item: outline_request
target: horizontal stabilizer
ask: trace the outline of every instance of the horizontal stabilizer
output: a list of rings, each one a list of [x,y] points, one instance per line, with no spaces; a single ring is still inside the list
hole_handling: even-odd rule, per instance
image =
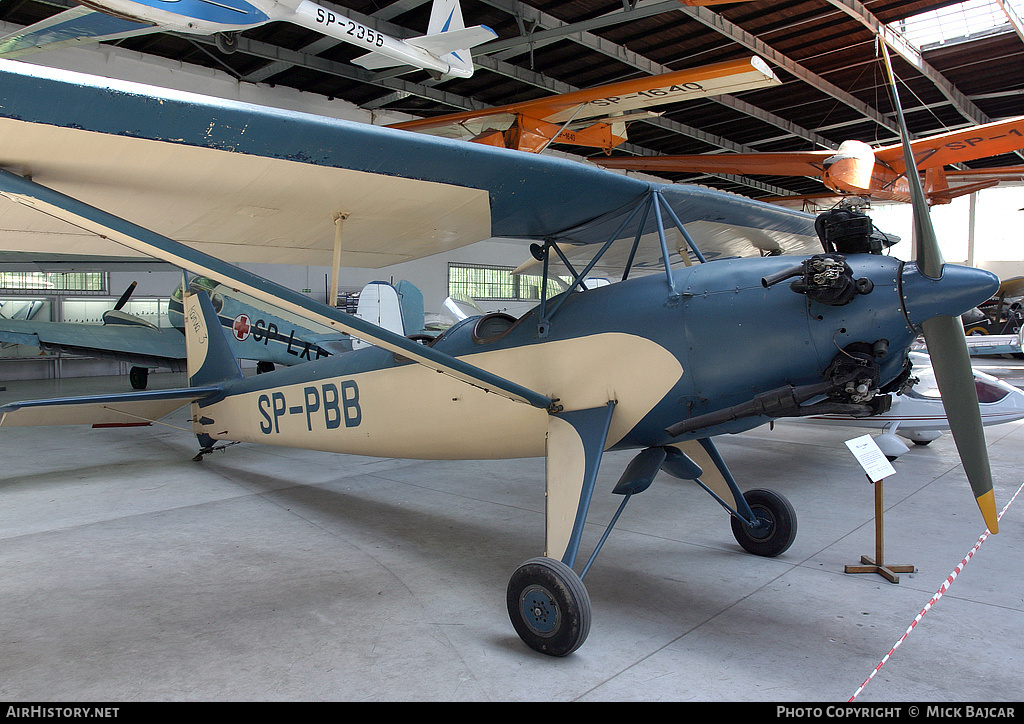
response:
[[[439,57],[459,50],[471,48],[496,38],[497,34],[487,26],[479,25],[477,26],[407,39],[405,42]]]
[[[184,405],[222,392],[220,386],[205,386],[188,388],[49,399],[16,402],[0,406],[0,426],[40,426],[80,424],[107,426],[137,424],[157,420]]]
[[[141,23],[116,17],[82,7],[76,7],[0,38],[0,57],[13,58],[45,50],[52,50],[73,45],[109,40],[156,32],[157,27],[150,23]]]

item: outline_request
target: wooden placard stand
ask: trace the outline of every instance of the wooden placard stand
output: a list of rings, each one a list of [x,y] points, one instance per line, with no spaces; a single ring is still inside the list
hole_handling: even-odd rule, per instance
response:
[[[868,556],[861,556],[861,565],[845,565],[845,573],[877,573],[893,583],[899,583],[898,573],[910,573],[915,571],[915,565],[885,565],[883,555],[884,542],[883,529],[883,480],[872,481],[870,476],[867,477],[874,485],[875,521],[875,554],[874,559]]]

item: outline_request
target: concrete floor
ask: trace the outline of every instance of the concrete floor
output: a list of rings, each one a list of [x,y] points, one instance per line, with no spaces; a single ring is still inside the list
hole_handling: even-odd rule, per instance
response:
[[[845,574],[844,566],[874,553],[873,489],[843,443],[865,431],[788,423],[720,440],[720,449],[743,487],[772,487],[792,500],[800,520],[793,548],[776,560],[743,553],[731,535],[728,517],[704,491],[665,476],[632,500],[586,581],[593,606],[592,632],[581,649],[565,659],[546,658],[522,645],[508,619],[503,596],[508,577],[521,562],[542,552],[544,460],[457,462],[389,460],[239,444],[195,462],[196,443],[189,431],[166,426],[96,430],[76,427],[0,430],[0,701],[661,701],[847,702],[887,654],[986,530],[947,435],[902,457],[885,485],[885,562],[917,566],[896,585],[875,574]],[[1023,495],[949,588],[857,697],[858,702],[1011,702],[1021,699],[1024,620]],[[1021,485],[1024,421],[987,429],[1000,511]],[[0,401],[128,389],[124,378],[6,383]],[[596,541],[620,499],[608,493],[631,454],[606,455],[583,556]],[[180,385],[179,375],[151,375],[151,387]],[[187,428],[182,410],[167,422]]]

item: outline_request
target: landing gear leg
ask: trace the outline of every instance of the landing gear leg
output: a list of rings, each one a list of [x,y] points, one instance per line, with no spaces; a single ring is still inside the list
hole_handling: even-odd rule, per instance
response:
[[[513,573],[506,590],[507,609],[514,628],[526,644],[535,650],[553,656],[566,656],[581,646],[589,634],[591,618],[591,606],[588,593],[574,568],[615,404],[611,400],[604,406],[550,414],[547,435],[545,556],[529,559]]]
[[[588,636],[591,622],[591,606],[588,594],[580,579],[570,567],[552,558],[538,557],[527,561],[514,572],[508,584],[506,598],[509,615],[514,628],[525,643],[533,649],[545,654],[559,657],[568,655],[581,646]]]

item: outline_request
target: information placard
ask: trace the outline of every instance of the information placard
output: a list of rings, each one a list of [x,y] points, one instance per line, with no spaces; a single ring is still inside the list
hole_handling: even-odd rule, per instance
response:
[[[895,473],[896,471],[870,435],[863,436],[846,441],[847,446],[861,465],[867,475],[872,482],[877,482]]]

